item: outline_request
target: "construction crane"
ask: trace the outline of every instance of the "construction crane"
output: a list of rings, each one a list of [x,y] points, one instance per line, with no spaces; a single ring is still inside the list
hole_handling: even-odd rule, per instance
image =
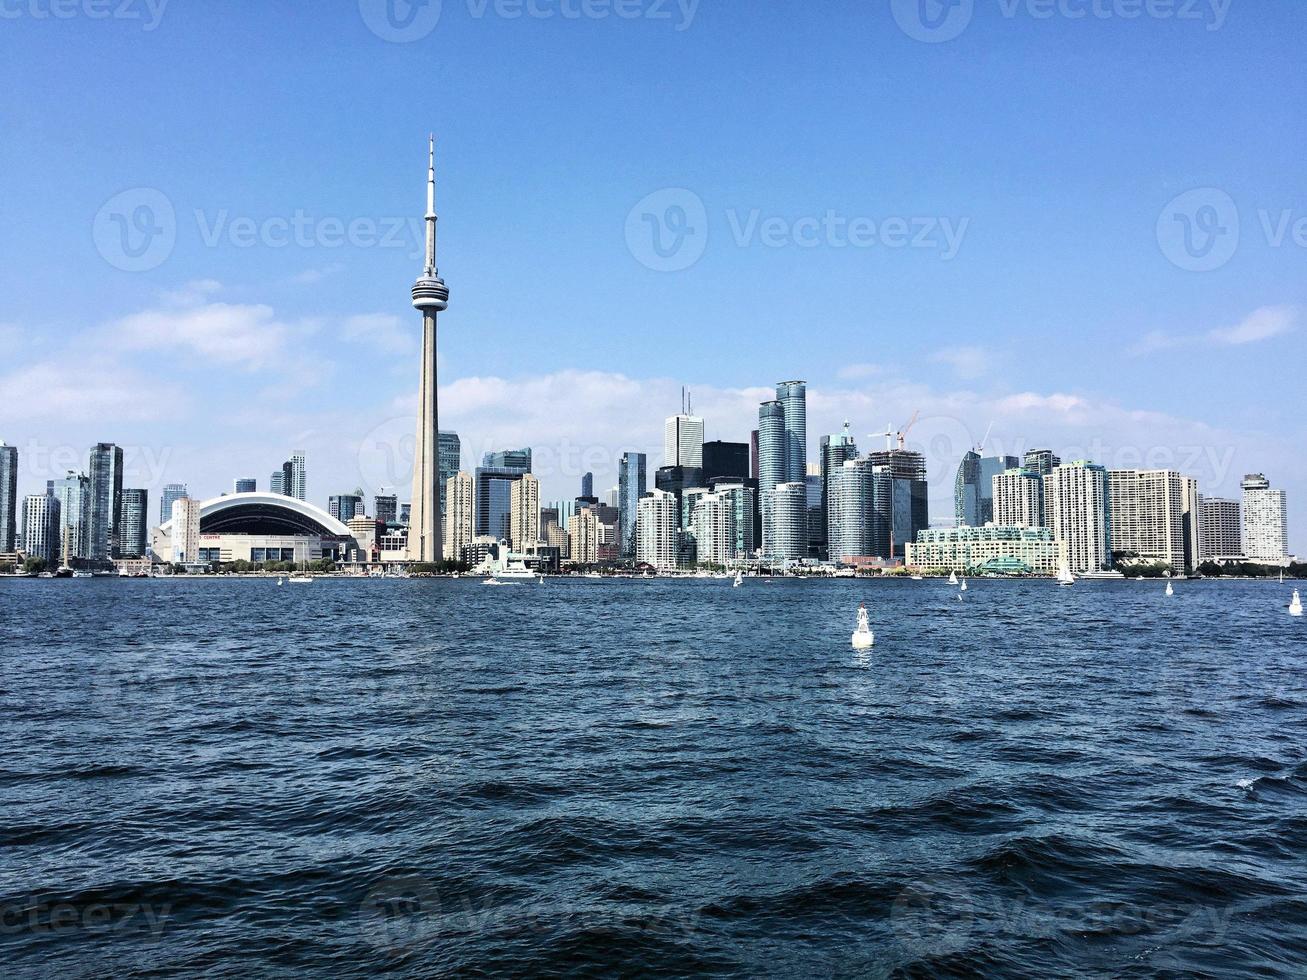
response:
[[[921,412],[918,409],[913,415],[909,422],[897,434],[898,447],[901,452],[906,449],[906,438],[908,433],[918,421]]]
[[[887,427],[884,433],[877,432],[868,434],[868,438],[878,438],[883,436],[886,440],[886,451],[892,451],[892,440],[895,434],[891,424],[887,423]]]

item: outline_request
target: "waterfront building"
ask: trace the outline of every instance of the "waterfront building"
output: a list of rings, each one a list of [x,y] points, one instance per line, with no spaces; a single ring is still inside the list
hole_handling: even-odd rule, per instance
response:
[[[544,539],[549,547],[557,549],[560,559],[570,559],[570,541],[569,532],[558,524],[556,520],[550,519],[543,527]]]
[[[489,536],[499,540],[509,540],[511,533],[511,505],[513,484],[526,475],[525,471],[515,468],[482,466],[475,470],[475,495],[476,517],[475,531],[478,536]]]
[[[186,497],[174,502],[174,517],[151,532],[151,550],[162,559],[185,564],[243,561],[259,564],[267,562],[305,562],[325,557],[344,559],[358,547],[348,527],[314,505],[290,496],[256,492],[252,494],[224,495],[202,502]]]
[[[764,521],[763,542],[764,557],[773,561],[797,561],[807,557],[807,489],[804,481],[781,483],[771,490],[764,491],[763,517]]]
[[[637,506],[635,559],[639,562],[647,564],[660,571],[674,571],[678,565],[678,525],[677,502],[672,494],[655,488],[639,498]]]
[[[91,488],[89,479],[84,475],[69,471],[64,479],[53,482],[54,491],[58,498],[60,517],[60,555],[65,565],[71,565],[72,559],[86,559],[90,557]]]
[[[964,526],[944,529],[926,529],[920,532],[916,542],[910,543],[906,550],[906,564],[913,570],[928,573],[961,572],[974,575],[989,573],[1055,575],[1061,566],[1066,550],[1065,544],[1056,540],[1051,530],[1043,527],[990,525],[983,527]]]
[[[1183,514],[1183,481],[1179,472],[1164,470],[1135,470],[1115,469],[1109,471],[1109,489],[1112,548],[1117,555],[1132,556],[1130,560],[1168,565],[1175,575],[1185,571],[1185,532]]]
[[[704,419],[688,414],[679,414],[666,419],[664,438],[664,467],[683,467],[701,469],[703,464]]]
[[[608,489],[605,493],[604,503],[609,507],[615,509],[619,509],[620,505],[620,486],[615,486]]]
[[[174,501],[169,531],[170,554],[172,562],[178,564],[194,564],[203,560],[200,554],[201,521],[202,509],[201,502],[189,497],[185,497]]]
[[[1204,561],[1234,561],[1243,559],[1241,504],[1239,500],[1203,496],[1201,500],[1201,556]]]
[[[742,481],[750,478],[750,448],[748,443],[738,443],[717,440],[703,443],[702,458],[702,471],[704,479],[709,482],[723,478],[735,479]]]
[[[540,539],[540,519],[539,482],[537,478],[529,473],[525,473],[510,486],[510,526],[508,539],[512,548],[521,552],[530,544],[537,543]]]
[[[1070,570],[1077,574],[1111,570],[1113,545],[1109,480],[1106,468],[1088,461],[1076,461],[1062,464],[1051,472],[1045,481],[1045,503],[1048,526],[1057,541],[1064,543]]]
[[[254,478],[236,478],[233,484],[233,492],[237,494],[257,492],[257,480]]]
[[[628,452],[623,454],[618,463],[619,478],[617,507],[619,511],[620,535],[620,557],[625,560],[636,559],[638,548],[637,531],[639,502],[646,492],[646,456],[642,453]]]
[[[376,518],[386,524],[393,524],[397,522],[398,516],[398,503],[397,496],[392,494],[376,494],[374,498],[374,511]]]
[[[1201,500],[1197,478],[1181,476],[1181,505],[1184,552],[1184,566],[1187,573],[1196,573],[1201,562]]]
[[[528,448],[483,453],[483,468],[504,469],[520,473],[530,473],[532,469],[532,450]]]
[[[759,426],[757,432],[757,454],[760,491],[765,495],[779,484],[786,482],[787,469],[786,458],[786,434],[783,404],[778,400],[761,403],[759,410]]]
[[[330,516],[347,525],[355,516],[365,514],[364,499],[361,490],[356,490],[353,494],[331,495],[328,500],[328,512]]]
[[[472,475],[458,470],[447,482],[445,495],[446,505],[443,554],[457,561],[465,546],[471,543],[474,535],[474,483]]]
[[[992,477],[993,524],[1010,527],[1045,527],[1043,492],[1043,481],[1038,471],[1022,468],[1008,470]]]
[[[1243,518],[1242,545],[1249,561],[1283,566],[1288,563],[1287,505],[1285,490],[1274,490],[1265,476],[1259,473],[1246,475],[1241,483]]]
[[[90,487],[90,558],[97,561],[107,561],[118,556],[118,537],[121,514],[121,497],[123,477],[123,448],[110,443],[98,443],[90,450],[88,464]]]
[[[806,383],[802,381],[787,381],[776,384],[776,399],[781,404],[785,436],[784,440],[785,472],[784,483],[802,483],[807,475],[806,434]]]
[[[701,564],[724,565],[735,558],[737,538],[734,519],[735,515],[734,501],[727,494],[705,493],[695,503],[693,519],[693,531],[697,560]]]
[[[673,494],[678,500],[678,509],[682,505],[685,491],[695,488],[705,489],[702,471],[699,467],[667,466],[658,469],[655,474],[655,487]],[[682,527],[688,526],[683,523]]]
[[[981,457],[977,451],[969,451],[964,456],[959,466],[955,480],[955,519],[957,525],[979,527],[994,521],[992,480],[994,476],[1019,467],[1018,458],[1011,456]]]
[[[43,559],[52,572],[58,563],[60,552],[60,500],[48,489],[46,493],[29,495],[24,498],[22,519],[23,523],[24,551],[30,557]]]
[[[850,432],[850,423],[845,421],[842,432],[838,434],[822,436],[820,442],[820,456],[819,460],[821,485],[820,518],[823,528],[821,536],[826,557],[831,554],[830,521],[830,487],[833,474],[840,469],[847,460],[856,458],[858,454],[856,443]]]
[[[926,461],[922,453],[901,448],[871,451],[868,456],[873,466],[887,471],[892,483],[889,557],[904,559],[907,544],[916,540],[918,532],[929,527],[929,491]]]
[[[188,489],[185,484],[171,483],[162,488],[160,499],[160,508],[159,523],[164,524],[171,520],[173,501],[188,496]],[[279,492],[273,489],[274,493]]]
[[[118,552],[120,557],[142,557],[147,554],[149,526],[148,507],[148,490],[140,488],[127,488],[122,490],[121,501],[121,517]]]
[[[18,491],[17,486],[18,464],[18,451],[16,447],[7,445],[4,441],[0,441],[0,553],[13,553],[16,549],[16,541],[18,534],[18,516],[17,511]]]
[[[593,509],[587,505],[574,515],[568,530],[569,554],[572,563],[589,565],[597,563],[599,559],[600,525],[598,517]]]
[[[812,464],[805,479],[806,499],[806,534],[809,558],[825,559],[827,550],[827,534],[824,504],[824,486],[820,470],[820,464]]]
[[[414,452],[414,473],[407,547],[409,560],[417,562],[438,563],[443,559],[444,536],[441,524],[439,454],[437,315],[448,308],[449,288],[439,276],[436,259],[437,218],[435,200],[434,137],[429,141],[429,162],[427,178],[427,204],[425,216],[425,257],[423,271],[411,289],[412,306],[423,315],[423,338],[420,371],[417,428]]]
[[[722,499],[731,510],[730,520],[734,538],[731,548],[733,557],[742,558],[752,555],[758,547],[758,530],[755,523],[758,519],[757,486],[751,486],[742,481],[738,482],[719,482],[714,484],[713,491],[715,495]]]
[[[1061,464],[1061,459],[1049,449],[1036,449],[1025,452],[1022,461],[1021,468],[1035,472],[1042,478],[1048,475]]]
[[[361,513],[345,522],[355,545],[350,550],[350,558],[355,561],[370,562],[378,556],[380,541],[384,532],[384,524],[374,518]]]
[[[581,479],[581,492],[580,497],[589,499],[593,497],[594,483],[593,472],[586,472]]]
[[[828,552],[831,560],[847,564],[862,558],[890,558],[893,553],[892,530],[892,515],[894,483],[891,472],[887,468],[874,465],[869,456],[847,460],[831,472],[828,494]]]

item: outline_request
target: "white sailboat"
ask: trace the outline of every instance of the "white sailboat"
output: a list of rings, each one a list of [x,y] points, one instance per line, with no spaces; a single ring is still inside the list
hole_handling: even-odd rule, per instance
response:
[[[738,588],[742,586],[743,582],[743,579],[741,571],[737,570],[734,578],[733,585],[734,588]]]
[[[313,576],[308,573],[307,566],[307,559],[305,559],[299,572],[290,574],[288,581],[292,584],[300,584],[313,582]]]
[[[864,603],[859,608],[857,616],[857,626],[851,638],[851,642],[854,649],[868,649],[874,645],[874,633],[870,630],[868,614]]]
[[[1069,565],[1064,559],[1059,569],[1057,577],[1057,581],[1060,586],[1073,586],[1076,580],[1069,567]]]
[[[961,582],[960,591],[964,592],[968,590],[968,585],[965,577]]]
[[[1169,597],[1174,596],[1175,592],[1172,583],[1168,579],[1166,587],[1165,595]]]
[[[1298,591],[1296,588],[1293,592],[1291,602],[1289,606],[1289,615],[1296,617],[1301,617],[1303,613],[1303,605]]]
[[[958,585],[958,579],[956,574],[954,571],[950,571],[950,573],[948,581],[950,585]]]

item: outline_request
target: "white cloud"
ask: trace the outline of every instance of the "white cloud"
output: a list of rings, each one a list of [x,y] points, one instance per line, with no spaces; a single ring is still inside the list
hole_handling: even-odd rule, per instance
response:
[[[932,361],[948,364],[961,379],[974,379],[980,377],[988,372],[991,364],[991,355],[985,349],[974,346],[957,346],[941,349],[931,356]]]
[[[1208,337],[1212,342],[1229,345],[1240,345],[1262,341],[1287,333],[1295,329],[1298,315],[1296,308],[1286,306],[1260,308],[1249,315],[1234,327],[1211,330]]]
[[[339,332],[343,340],[369,346],[389,354],[399,354],[410,353],[418,348],[418,328],[414,328],[411,320],[401,318],[393,314],[375,313],[350,316],[343,321]]]
[[[169,412],[179,412],[185,402],[183,393],[173,385],[146,379],[134,371],[118,367],[105,371],[105,364],[92,356],[33,364],[0,377],[0,391],[4,391],[6,419],[49,420],[60,424],[101,420],[132,421],[153,419],[166,405]]]
[[[854,380],[878,376],[887,372],[884,366],[872,363],[855,363],[844,366],[838,370],[837,375],[842,380]]]

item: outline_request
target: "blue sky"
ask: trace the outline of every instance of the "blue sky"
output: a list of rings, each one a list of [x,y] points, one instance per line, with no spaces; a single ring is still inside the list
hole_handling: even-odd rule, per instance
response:
[[[324,4],[63,0],[4,0],[0,28],[2,204],[0,437],[20,447],[27,490],[103,439],[127,445],[138,485],[184,482],[206,497],[247,473],[261,480],[295,447],[309,450],[311,496],[405,482],[402,459],[415,397],[417,320],[406,295],[420,264],[406,220],[422,214],[426,132],[439,136],[440,264],[452,301],[441,321],[442,425],[458,429],[472,452],[528,443],[541,455],[545,497],[572,495],[583,468],[611,486],[616,454],[630,448],[659,454],[661,423],[688,384],[712,437],[744,439],[768,384],[797,376],[810,381],[810,443],[848,417],[859,437],[923,412],[913,436],[931,457],[935,520],[945,517],[955,459],[993,423],[990,448],[1081,450],[1112,465],[1166,465],[1199,475],[1206,493],[1230,493],[1251,469],[1290,489],[1291,544],[1307,552],[1302,379],[1307,217],[1301,52],[1307,9],[1292,0],[1010,0],[725,4],[718,2],[449,0],[414,11],[417,40],[394,39],[382,0]],[[166,234],[130,268],[142,203]]]

